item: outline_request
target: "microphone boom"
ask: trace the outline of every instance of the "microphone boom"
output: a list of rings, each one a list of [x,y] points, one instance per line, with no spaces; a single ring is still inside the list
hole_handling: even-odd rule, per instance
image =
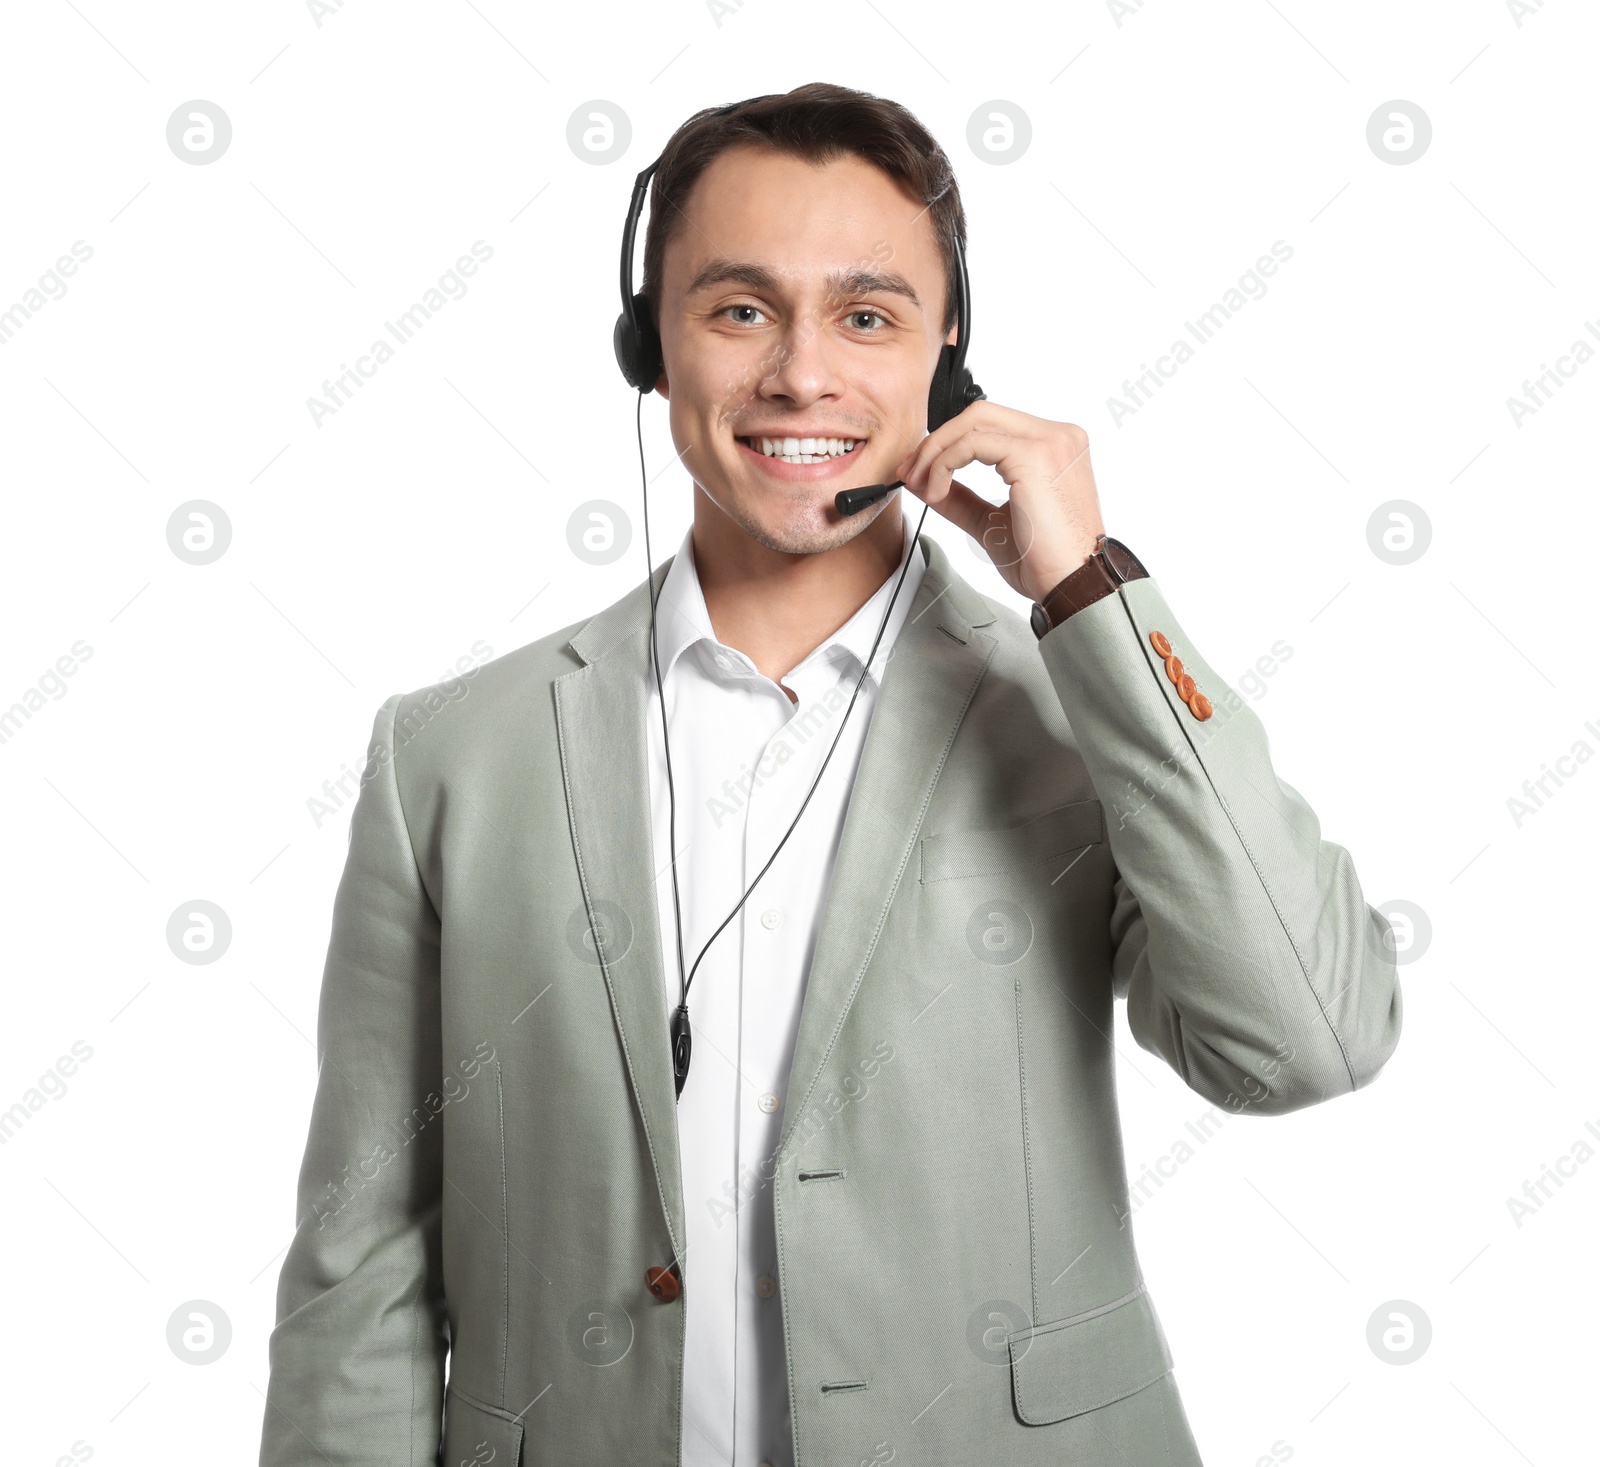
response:
[[[835,496],[836,511],[842,516],[851,516],[887,497],[895,489],[905,487],[903,479],[891,483],[868,486],[840,491]]]

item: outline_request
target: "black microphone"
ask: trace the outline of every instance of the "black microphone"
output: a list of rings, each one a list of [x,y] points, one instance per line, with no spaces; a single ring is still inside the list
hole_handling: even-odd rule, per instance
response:
[[[836,511],[842,516],[848,517],[882,500],[895,489],[905,487],[904,480],[897,480],[892,483],[868,486],[840,491],[835,496]]]

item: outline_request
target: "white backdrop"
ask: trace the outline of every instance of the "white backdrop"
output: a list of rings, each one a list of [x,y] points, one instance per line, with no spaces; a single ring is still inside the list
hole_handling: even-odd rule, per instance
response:
[[[970,218],[974,373],[993,400],[1089,430],[1108,529],[1139,552],[1208,662],[1231,671],[1270,731],[1275,765],[1354,856],[1369,901],[1405,918],[1403,1040],[1372,1087],[1285,1118],[1228,1117],[1203,1144],[1193,1134],[1209,1107],[1117,1024],[1129,1173],[1156,1177],[1132,1224],[1207,1463],[1568,1463],[1589,1442],[1600,1186],[1592,826],[1600,809],[1593,450],[1600,348],[1593,73],[1600,19],[1576,0],[993,4],[859,0],[527,8],[501,1],[125,5],[69,0],[7,15],[0,285],[5,550],[0,755],[11,1013],[0,1034],[9,1462],[255,1463],[276,1288],[314,1082],[316,1002],[350,807],[316,811],[325,784],[360,766],[377,705],[603,608],[644,576],[633,403],[612,359],[619,236],[633,176],[693,110],[818,79],[866,88],[910,106],[952,154]],[[476,272],[334,413],[312,400],[480,242]],[[674,550],[690,514],[659,398],[644,407],[656,560]],[[606,499],[633,538],[620,561],[593,567],[567,548],[572,509]],[[569,125],[610,108],[632,140],[604,165],[569,147]],[[960,532],[930,513],[928,528],[981,590],[1026,610]],[[167,935],[205,902],[226,920],[202,963]],[[198,555],[170,530],[194,500],[230,537]],[[1142,399],[1131,381],[1186,337],[1197,349]],[[998,499],[992,470],[960,477]]]

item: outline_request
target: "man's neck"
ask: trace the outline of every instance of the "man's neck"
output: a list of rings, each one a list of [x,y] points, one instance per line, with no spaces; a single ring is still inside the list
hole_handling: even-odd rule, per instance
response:
[[[899,567],[904,543],[903,513],[897,497],[891,500],[864,531],[831,551],[795,555],[771,549],[750,537],[739,525],[697,491],[693,535],[695,566],[714,634],[725,645],[745,653],[762,673],[777,682],[851,618]]]

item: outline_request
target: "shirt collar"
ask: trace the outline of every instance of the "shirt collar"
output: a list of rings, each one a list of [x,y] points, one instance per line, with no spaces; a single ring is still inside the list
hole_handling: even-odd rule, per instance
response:
[[[756,672],[746,655],[719,642],[713,631],[693,557],[691,525],[673,559],[658,596],[655,612],[658,654],[664,683],[683,653],[703,641],[710,656],[720,653],[734,661],[736,675]],[[902,548],[899,562],[886,581],[854,615],[785,676],[817,660],[829,658],[859,676],[891,596],[916,543],[912,522],[901,508]],[[926,566],[919,554],[907,570],[868,676],[879,685],[894,641],[907,616]]]

